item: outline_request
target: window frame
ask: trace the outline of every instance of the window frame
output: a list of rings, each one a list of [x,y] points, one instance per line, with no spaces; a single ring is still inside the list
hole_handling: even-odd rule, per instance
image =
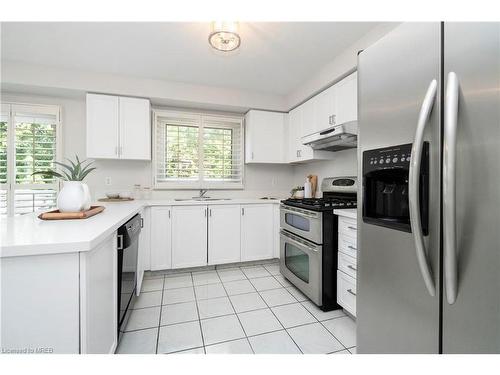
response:
[[[153,109],[153,146],[152,165],[151,169],[152,175],[152,185],[154,190],[197,190],[201,189],[220,190],[243,190],[245,181],[244,146],[244,116],[236,114],[224,114],[207,112],[189,111],[182,111],[159,109]],[[195,181],[169,181],[157,182],[157,176],[158,151],[157,142],[158,127],[161,125],[161,118],[166,117],[173,117],[181,119],[198,120],[198,179]],[[210,181],[204,180],[205,169],[204,168],[204,150],[203,131],[205,123],[202,117],[210,117],[211,119],[230,120],[239,123],[239,127],[240,133],[239,137],[240,147],[240,169],[241,177],[239,181],[232,182],[226,181]]]
[[[16,182],[16,161],[15,130],[15,113],[19,112],[23,113],[47,115],[54,115],[56,118],[56,161],[62,162],[62,137],[61,106],[57,105],[52,105],[17,102],[0,102],[0,111],[8,114],[7,131],[7,183],[0,183],[0,190],[6,190],[7,194],[7,204],[6,217],[13,217],[15,214],[15,194],[17,190],[35,189],[39,188],[54,189],[57,193],[61,187],[61,181],[57,180],[51,184],[20,184]]]

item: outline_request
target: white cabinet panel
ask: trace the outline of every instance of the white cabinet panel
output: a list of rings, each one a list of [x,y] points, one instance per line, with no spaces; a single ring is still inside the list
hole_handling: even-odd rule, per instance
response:
[[[336,100],[336,106],[337,110],[336,123],[341,124],[348,122],[357,120],[357,71],[342,80],[335,85],[337,91]]]
[[[301,136],[309,135],[316,131],[316,119],[315,104],[317,96],[307,101],[301,105],[302,109],[301,131],[300,132]]]
[[[354,316],[356,316],[356,279],[352,278],[341,271],[337,271],[337,303],[340,305]]]
[[[133,98],[96,94],[87,94],[87,132],[86,136],[87,152],[87,157],[92,158],[122,159],[151,160],[151,134],[150,111],[150,102],[146,99]]]
[[[208,264],[212,265],[219,264],[239,262],[241,260],[240,247],[240,205],[210,205],[208,208],[209,212],[208,231]]]
[[[150,262],[151,271],[169,269],[172,267],[172,208],[169,206],[160,206],[158,207],[151,207],[150,215],[151,219],[150,228],[151,226]]]
[[[137,98],[119,97],[120,119],[120,158],[124,159],[145,160],[151,160],[151,136],[150,113],[150,104],[149,100]]]
[[[54,353],[79,353],[80,348],[79,285],[79,253],[2,258],[0,264],[1,290],[1,321],[0,340],[2,348],[8,349],[25,348],[52,348]]]
[[[114,353],[117,343],[117,258],[116,235],[112,234],[103,243],[89,252],[80,253],[80,279],[81,327],[81,353]]]
[[[316,115],[315,120],[316,120],[314,132],[318,132],[334,126],[334,122],[336,113],[336,86],[334,85],[323,91],[313,98],[314,102],[314,106]]]
[[[172,209],[172,268],[178,268],[202,266],[207,265],[207,206],[174,206]]]
[[[115,96],[92,94],[87,94],[86,99],[86,107],[87,125],[86,142],[87,148],[86,153],[88,158],[118,158],[119,136],[119,98]]]
[[[245,117],[245,163],[286,163],[286,145],[285,138],[286,134],[285,127],[285,113],[254,110],[250,110]]]
[[[142,225],[141,232],[139,238],[139,249],[137,265],[137,289],[136,294],[139,295],[141,290],[144,273],[144,271],[150,269],[150,254],[151,226],[150,213],[151,209],[149,207],[145,207],[140,213],[142,220]]]
[[[273,258],[274,236],[273,210],[272,205],[266,204],[257,204],[253,205],[241,205],[241,261],[247,261]]]

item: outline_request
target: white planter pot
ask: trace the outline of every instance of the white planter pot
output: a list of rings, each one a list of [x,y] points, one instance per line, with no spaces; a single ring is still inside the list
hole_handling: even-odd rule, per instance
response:
[[[57,206],[60,212],[78,212],[87,210],[90,208],[91,200],[90,193],[87,185],[79,181],[65,181],[63,187],[59,193],[57,199]]]

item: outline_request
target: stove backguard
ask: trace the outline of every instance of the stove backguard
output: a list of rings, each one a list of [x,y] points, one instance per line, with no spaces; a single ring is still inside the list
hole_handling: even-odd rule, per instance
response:
[[[363,152],[363,221],[368,223],[406,232],[411,232],[409,212],[408,187],[409,171],[412,143],[367,151]],[[420,174],[420,204],[422,228],[425,236],[428,232],[428,194],[429,184],[428,167],[429,159],[427,142],[424,142],[423,153]]]

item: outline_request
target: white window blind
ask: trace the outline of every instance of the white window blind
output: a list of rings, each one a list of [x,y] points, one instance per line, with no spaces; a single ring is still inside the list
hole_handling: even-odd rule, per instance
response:
[[[165,111],[155,111],[155,149],[153,161],[154,169],[154,188],[218,188],[222,189],[229,188],[237,189],[243,187],[242,138],[242,118],[230,116],[217,116],[205,114],[193,114]]]
[[[22,105],[3,105],[2,106],[2,120],[0,124],[0,215],[15,215],[33,212],[54,207],[59,184],[56,180],[40,175],[33,176],[33,172],[52,168],[54,161],[59,160],[59,127],[59,107],[52,106]]]

